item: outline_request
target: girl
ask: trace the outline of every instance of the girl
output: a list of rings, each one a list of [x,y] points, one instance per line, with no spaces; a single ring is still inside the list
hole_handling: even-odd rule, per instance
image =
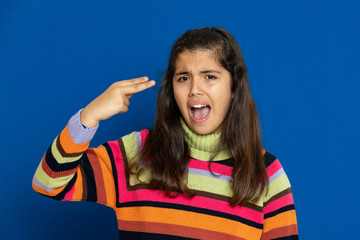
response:
[[[38,192],[58,200],[97,202],[113,208],[116,214],[120,239],[297,239],[297,224],[290,184],[278,159],[262,148],[257,111],[249,89],[246,70],[240,48],[232,35],[222,28],[201,28],[186,32],[177,40],[172,49],[166,74],[161,84],[158,96],[156,116],[153,129],[134,132],[115,141],[108,142],[96,148],[87,148],[98,127],[99,122],[119,113],[128,111],[129,99],[135,94],[155,85],[145,77],[116,82],[90,104],[73,116],[45,154],[33,178],[33,188]]]

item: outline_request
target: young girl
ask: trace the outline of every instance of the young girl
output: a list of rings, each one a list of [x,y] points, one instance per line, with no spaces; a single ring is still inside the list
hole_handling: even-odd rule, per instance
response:
[[[147,77],[138,78],[114,83],[102,94],[73,116],[45,154],[33,178],[33,188],[38,192],[58,200],[97,202],[113,208],[116,214],[120,239],[297,239],[297,224],[291,188],[287,177],[278,159],[262,148],[257,111],[249,89],[247,74],[240,48],[232,35],[222,28],[201,28],[186,32],[177,40],[172,49],[166,74],[161,84],[158,96],[156,117],[153,129],[134,132],[115,141],[108,142],[96,148],[87,148],[97,129],[99,122],[119,113],[124,113],[128,110],[130,97],[155,85],[155,81],[148,81]]]

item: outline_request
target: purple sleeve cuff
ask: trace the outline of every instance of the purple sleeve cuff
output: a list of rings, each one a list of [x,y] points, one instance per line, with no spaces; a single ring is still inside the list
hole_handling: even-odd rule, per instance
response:
[[[91,141],[91,140],[94,136],[99,126],[99,124],[96,126],[92,128],[84,128],[80,121],[80,114],[83,109],[81,109],[73,116],[72,116],[68,123],[68,125],[69,133],[73,141],[77,144],[85,143]]]

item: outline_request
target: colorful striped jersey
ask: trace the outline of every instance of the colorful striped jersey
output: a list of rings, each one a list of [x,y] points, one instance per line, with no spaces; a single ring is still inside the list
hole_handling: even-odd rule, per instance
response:
[[[149,171],[145,171],[138,179],[128,172],[128,164],[135,161],[149,133],[146,129],[139,132],[134,132],[115,141],[110,141],[96,148],[89,148],[89,142],[97,129],[85,129],[80,125],[80,111],[70,119],[69,123],[54,141],[45,154],[33,178],[33,187],[35,191],[54,199],[68,201],[88,201],[100,203],[114,209],[118,223],[119,238],[123,240],[130,239],[217,239],[221,240],[260,239],[298,239],[297,224],[292,193],[289,181],[278,159],[266,151],[265,158],[269,181],[269,189],[267,194],[263,194],[258,202],[232,207],[228,202],[232,194],[231,185],[232,177],[232,159],[226,148],[217,154],[211,166],[210,172],[208,160],[214,155],[215,144],[219,142],[220,134],[198,135],[193,132],[183,123],[186,141],[190,148],[191,158],[189,162],[187,176],[187,186],[195,192],[197,196],[190,198],[180,193],[176,198],[167,197],[164,192],[148,188]]]

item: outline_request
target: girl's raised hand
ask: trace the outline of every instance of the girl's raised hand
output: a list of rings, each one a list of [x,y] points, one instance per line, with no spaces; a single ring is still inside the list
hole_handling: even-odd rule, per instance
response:
[[[80,115],[80,119],[81,123],[89,128],[95,127],[101,120],[105,120],[111,117],[116,114],[124,113],[128,111],[128,107],[130,103],[129,100],[135,93],[142,91],[151,87],[155,85],[155,81],[148,81],[148,77],[142,77],[116,82],[114,83],[103,93],[86,106],[82,111]]]

